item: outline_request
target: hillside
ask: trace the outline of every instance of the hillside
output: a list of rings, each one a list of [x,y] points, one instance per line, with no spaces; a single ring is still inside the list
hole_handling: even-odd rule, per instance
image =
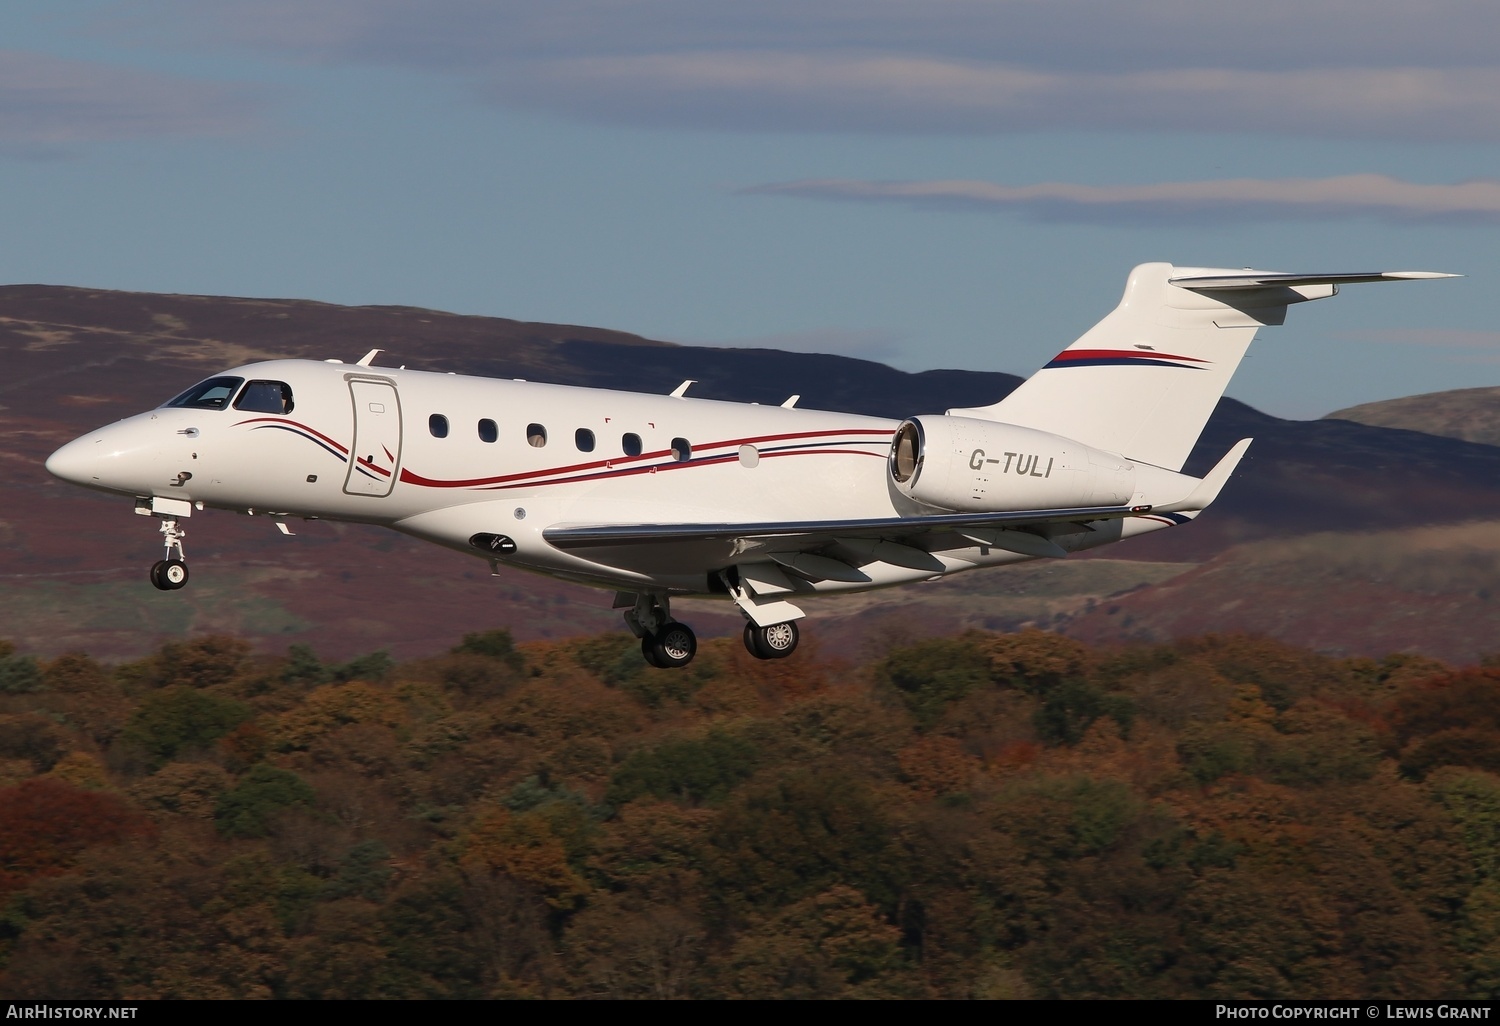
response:
[[[158,593],[144,581],[158,550],[152,524],[130,515],[129,505],[51,480],[41,463],[54,447],[98,425],[150,407],[198,378],[238,361],[275,356],[354,359],[373,347],[387,350],[381,360],[420,368],[668,392],[684,378],[696,378],[695,396],[771,403],[801,392],[803,406],[898,417],[993,401],[1018,382],[1010,375],[946,371],[906,374],[872,362],[833,356],[677,346],[612,331],[381,307],[349,308],[311,302],[117,293],[41,286],[0,287],[0,533],[0,614],[22,647],[45,655],[82,647],[102,657],[131,657],[185,633],[233,630],[276,652],[302,641],[335,658],[384,647],[403,659],[431,653],[455,632],[506,625],[521,639],[559,638],[618,626],[605,594],[511,571],[492,579],[481,563],[372,528],[320,522],[297,526],[298,537],[282,538],[268,522],[219,512],[192,519],[188,544],[195,580],[184,593]],[[1202,472],[1240,437],[1256,437],[1248,457],[1213,509],[1193,525],[1103,550],[1098,557],[979,574],[878,595],[817,602],[812,630],[829,654],[858,654],[872,633],[898,628],[910,635],[974,625],[1000,629],[1041,622],[1099,639],[1171,635],[1177,628],[1168,608],[1193,610],[1195,631],[1263,624],[1216,597],[1225,575],[1191,572],[1216,560],[1243,560],[1254,545],[1326,532],[1377,537],[1425,526],[1500,520],[1500,447],[1337,420],[1286,422],[1227,399],[1221,403],[1187,469]],[[1388,639],[1372,618],[1341,615],[1344,598],[1310,557],[1285,562],[1257,601],[1268,609],[1301,609],[1296,621],[1334,651],[1385,652]],[[1411,646],[1448,659],[1469,659],[1490,643],[1455,626],[1442,641],[1415,631]],[[727,604],[697,603],[691,621],[704,638],[738,633],[740,619]],[[1455,595],[1454,624],[1485,623],[1479,597]],[[1127,628],[1099,622],[1098,607],[1136,605]],[[1389,600],[1420,620],[1427,600],[1397,589]]]
[[[1396,428],[1491,445],[1500,445],[1500,387],[1484,387],[1423,394],[1355,406],[1328,414],[1324,419],[1351,421],[1372,426]]]
[[[755,661],[732,639],[711,640],[684,673],[649,671],[624,633],[515,645],[503,630],[450,638],[441,656],[325,662],[305,648],[267,657],[232,635],[173,642],[137,661],[112,666],[72,654],[42,662],[0,650],[0,994],[34,1000],[568,998],[1133,998],[1219,1000],[1363,998],[1492,1001],[1500,990],[1500,866],[1500,669],[1450,667],[1421,658],[1335,659],[1268,640],[1225,635],[1106,650],[1044,632],[970,634],[887,648],[855,663]]]

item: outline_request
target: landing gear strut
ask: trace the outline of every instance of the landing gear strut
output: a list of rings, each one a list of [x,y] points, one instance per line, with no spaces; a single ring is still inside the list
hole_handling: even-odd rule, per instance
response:
[[[635,635],[640,638],[643,658],[651,665],[660,668],[678,668],[688,665],[696,655],[696,637],[690,626],[671,620],[668,597],[637,593],[632,607],[625,612],[624,619]]]
[[[186,585],[189,575],[182,543],[186,532],[178,526],[177,520],[173,517],[162,517],[160,531],[163,536],[166,553],[166,558],[158,561],[151,567],[150,578],[153,585],[160,590],[168,591],[180,589]]]
[[[796,649],[800,634],[794,620],[762,627],[748,622],[745,627],[743,638],[746,649],[755,657],[761,659],[778,659],[787,657]]]
[[[795,620],[803,615],[802,611],[781,596],[791,590],[790,583],[782,573],[772,565],[756,565],[748,567],[735,566],[719,573],[719,578],[741,613],[747,620],[743,636],[745,649],[757,659],[780,659],[791,655],[798,645],[799,633]],[[755,588],[766,588],[766,594],[758,594]]]

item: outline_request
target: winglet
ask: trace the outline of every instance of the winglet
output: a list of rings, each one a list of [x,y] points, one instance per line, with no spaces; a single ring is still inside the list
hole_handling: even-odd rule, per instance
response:
[[[1222,488],[1227,482],[1251,444],[1252,440],[1247,438],[1236,443],[1209,472],[1189,496],[1179,505],[1182,510],[1203,510],[1216,499]]]
[[[696,383],[695,379],[686,379],[679,386],[670,393],[670,397],[679,398],[684,398],[688,389],[692,384]]]

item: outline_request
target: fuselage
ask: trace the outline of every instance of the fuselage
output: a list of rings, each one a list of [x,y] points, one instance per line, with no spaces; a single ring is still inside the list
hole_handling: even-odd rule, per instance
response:
[[[840,522],[918,517],[955,508],[927,505],[898,486],[890,471],[892,440],[901,422],[849,414],[328,362],[282,360],[232,367],[157,408],[99,429],[64,446],[47,461],[52,474],[78,484],[181,510],[213,508],[282,518],[323,518],[385,526],[474,556],[595,586],[669,593],[722,593],[721,570],[775,553],[774,541],[746,545],[711,539],[626,551],[564,551],[542,537],[547,528],[613,525]],[[1033,509],[1056,503],[1064,466],[1091,468],[1074,506],[1100,499],[1088,450],[1062,438],[998,425],[1018,438],[1017,449],[1054,448],[1002,461],[964,443],[946,455],[993,508]],[[861,565],[853,580],[811,573],[797,586],[814,591],[862,590],[1061,553],[1051,542],[1036,550],[1025,537],[998,546],[954,534],[929,559],[888,561],[857,550],[843,552]],[[1058,536],[1062,551],[1089,548],[1173,524],[1160,518],[1132,518]],[[475,542],[503,535],[503,552]],[[996,481],[1003,483],[1003,505],[993,505]],[[1128,490],[1107,498],[1126,502]]]
[[[517,543],[505,563],[611,586],[637,583],[645,577],[559,552],[540,539],[543,527],[563,523],[844,519],[900,516],[913,505],[889,487],[884,467],[896,421],[837,413],[334,363],[286,360],[246,365],[221,372],[223,405],[165,405],[86,434],[53,454],[48,467],[60,477],[104,491],[143,497],[157,495],[207,507],[290,517],[315,517],[384,525],[475,555],[469,540],[480,529],[501,531]],[[245,382],[284,386],[290,409],[243,401]],[[644,576],[676,578],[672,590],[705,590],[703,572],[685,563]]]

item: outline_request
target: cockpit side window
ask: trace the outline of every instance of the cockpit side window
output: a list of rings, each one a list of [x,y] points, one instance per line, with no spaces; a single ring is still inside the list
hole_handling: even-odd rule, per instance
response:
[[[201,382],[167,402],[163,406],[171,407],[219,410],[226,408],[230,400],[244,379],[239,377],[225,377],[211,378]]]
[[[251,380],[243,389],[234,403],[234,408],[239,411],[284,414],[291,412],[294,405],[291,387],[284,382],[260,380]]]

